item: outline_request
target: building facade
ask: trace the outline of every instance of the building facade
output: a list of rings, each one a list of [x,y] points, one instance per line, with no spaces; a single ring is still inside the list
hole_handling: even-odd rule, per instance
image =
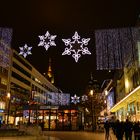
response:
[[[26,60],[21,56],[14,50],[13,49],[12,56],[12,60],[10,76],[9,82],[10,82],[11,103],[10,110],[10,122],[8,123],[16,123],[16,125],[18,121],[27,121],[27,116],[28,117],[27,115],[25,119],[22,114],[24,109],[30,109],[25,107],[26,105],[41,104],[46,104],[47,102],[47,93],[50,92],[54,92],[58,93],[58,89],[52,84],[37,70]],[[34,116],[31,116],[32,120],[31,121],[36,118],[33,118],[36,115],[32,115]],[[30,112],[31,114],[29,115],[35,114],[34,112]]]
[[[103,98],[104,101],[104,105],[100,113],[100,114],[102,121],[106,122],[104,121],[108,120],[112,121],[116,118],[114,118],[114,114],[110,112],[110,109],[114,106],[116,101],[115,94],[115,90],[114,83],[113,79],[108,79],[104,80],[101,86],[102,93],[101,94]]]
[[[7,75],[7,79],[9,84],[9,89],[10,97],[7,101],[8,104],[5,108],[5,113],[3,113],[4,118],[5,122],[9,124],[18,125],[19,122],[26,123],[34,123],[38,124],[42,122],[43,120],[44,124],[44,128],[47,130],[78,130],[79,128],[80,113],[78,112],[78,108],[72,107],[71,108],[70,101],[70,94],[66,93],[60,93],[60,89],[56,88],[49,80],[36,69],[25,59],[21,56],[14,50],[12,50],[11,57],[11,64],[10,71]],[[7,92],[6,90],[5,94],[5,96]]]
[[[139,51],[140,47],[140,42],[138,41],[137,41],[134,48],[136,48],[132,51],[134,51],[134,56],[133,58],[129,58],[128,56],[126,63],[125,61],[125,66],[121,73],[120,73],[115,77],[117,78],[116,83],[116,103],[110,110],[110,111],[115,113],[116,119],[118,119],[121,121],[125,121],[127,118],[132,121],[140,121],[140,64],[140,55]]]
[[[10,89],[9,86],[9,76],[11,61],[11,43],[12,33],[12,29],[6,28],[0,28],[0,121],[3,122],[1,121],[5,120],[5,115],[3,115],[7,113],[6,110],[8,101],[7,97],[7,93],[8,93]]]

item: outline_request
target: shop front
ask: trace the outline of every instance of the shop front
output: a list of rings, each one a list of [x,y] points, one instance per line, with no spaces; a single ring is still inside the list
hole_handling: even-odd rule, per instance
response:
[[[0,119],[1,123],[5,120],[5,116],[6,108],[6,103],[4,101],[0,101]]]
[[[139,86],[135,89],[124,98],[110,109],[110,111],[115,113],[116,119],[119,119],[121,121],[126,121],[124,120],[128,119],[132,121],[140,121],[140,86]]]
[[[24,123],[28,123],[30,120],[30,123],[35,123],[40,124],[38,123],[44,122],[44,129],[47,130],[66,130],[64,131],[73,130],[79,130],[79,128],[81,120],[81,114],[78,110],[77,108],[72,108],[68,106],[47,106],[43,105],[43,106],[30,107],[30,110],[24,110],[23,117],[23,119]]]

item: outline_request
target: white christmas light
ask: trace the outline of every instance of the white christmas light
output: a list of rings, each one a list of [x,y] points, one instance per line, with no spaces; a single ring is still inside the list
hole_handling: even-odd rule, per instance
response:
[[[55,41],[54,41],[57,35],[50,35],[49,31],[47,31],[45,35],[37,36],[40,38],[40,42],[39,42],[38,46],[44,46],[47,52],[47,50],[48,50],[50,46],[56,46]]]
[[[26,43],[23,47],[19,47],[20,51],[19,55],[23,55],[23,56],[25,59],[27,55],[31,55],[32,54],[31,51],[32,47],[28,47],[28,45]]]
[[[84,102],[88,100],[88,96],[87,95],[83,95],[81,100]]]
[[[71,96],[72,101],[71,99],[71,103],[72,103],[76,104],[80,102],[80,97],[79,97],[75,94],[72,98]]]
[[[129,65],[131,68],[133,65],[133,59],[135,60],[137,56],[137,42],[139,42],[140,40],[140,28],[138,27],[130,27],[126,28],[122,28],[110,29],[96,30],[95,32],[96,56],[96,60],[97,70],[108,70],[123,69],[124,67]]]
[[[66,47],[63,53],[61,54],[64,55],[71,55],[72,53],[72,56],[75,60],[77,63],[78,61],[81,56],[80,51],[83,55],[87,54],[90,55],[91,53],[88,49],[87,47],[83,47],[84,45],[87,46],[89,41],[90,41],[90,38],[84,39],[86,38],[82,38],[80,42],[79,40],[81,37],[77,34],[79,33],[75,32],[74,36],[72,36],[73,41],[70,40],[72,39],[62,39],[62,40],[65,44],[65,46],[70,46],[68,47],[70,48]]]

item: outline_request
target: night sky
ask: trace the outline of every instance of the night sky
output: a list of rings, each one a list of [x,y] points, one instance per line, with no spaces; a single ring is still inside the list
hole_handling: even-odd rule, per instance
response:
[[[89,81],[91,71],[93,74],[93,78],[97,80],[101,83],[105,79],[111,78],[112,74],[107,71],[96,71],[96,65],[95,42],[94,31],[97,29],[104,29],[128,27],[135,26],[140,10],[138,0],[73,0],[17,0],[19,1],[11,0],[3,0],[3,2],[0,2],[0,27],[8,27],[13,29],[13,33],[12,48],[16,49],[19,53],[19,47],[27,43],[27,45],[32,46],[32,55],[27,56],[27,60],[37,69],[42,73],[47,72],[48,66],[48,61],[50,56],[52,60],[52,68],[54,75],[55,81],[55,85],[60,88],[63,92],[80,95],[84,93]],[[61,55],[65,48],[66,47],[62,41],[64,39],[71,38],[74,34],[76,30],[81,37],[82,38],[91,38],[87,47],[92,54],[82,56],[79,60],[77,64],[72,57],[67,55],[63,56]],[[48,51],[45,51],[45,48],[41,46],[38,46],[39,40],[38,35],[44,35],[48,30],[51,35],[57,35],[55,40],[56,46],[50,47]]]

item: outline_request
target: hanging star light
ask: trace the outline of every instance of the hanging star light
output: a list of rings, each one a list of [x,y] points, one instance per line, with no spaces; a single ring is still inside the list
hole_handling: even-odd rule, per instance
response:
[[[86,95],[82,95],[82,99],[80,99],[84,102],[88,100],[88,96]]]
[[[31,51],[32,47],[28,47],[28,45],[26,43],[23,47],[19,47],[20,51],[19,55],[23,55],[23,56],[25,59],[27,55],[31,55],[32,54]]]
[[[71,99],[71,103],[72,103],[76,104],[80,102],[80,97],[79,97],[75,94],[72,98],[71,96],[72,101]]]
[[[75,60],[75,62],[79,62],[78,61],[81,56],[80,51],[83,55],[87,54],[90,55],[91,53],[88,49],[87,47],[83,47],[84,45],[87,46],[89,41],[90,41],[90,38],[84,39],[86,38],[82,38],[80,42],[79,40],[81,37],[77,34],[79,33],[75,32],[74,36],[72,36],[73,41],[70,40],[72,39],[63,39],[61,40],[65,43],[65,47],[66,46],[71,46],[69,47],[70,48],[66,47],[63,53],[61,54],[64,55],[71,55],[72,53],[72,56]]]
[[[57,35],[50,35],[49,31],[47,31],[45,35],[37,36],[40,38],[40,42],[39,42],[38,46],[44,46],[47,52],[47,50],[48,50],[50,46],[56,46],[55,41],[54,41]]]

